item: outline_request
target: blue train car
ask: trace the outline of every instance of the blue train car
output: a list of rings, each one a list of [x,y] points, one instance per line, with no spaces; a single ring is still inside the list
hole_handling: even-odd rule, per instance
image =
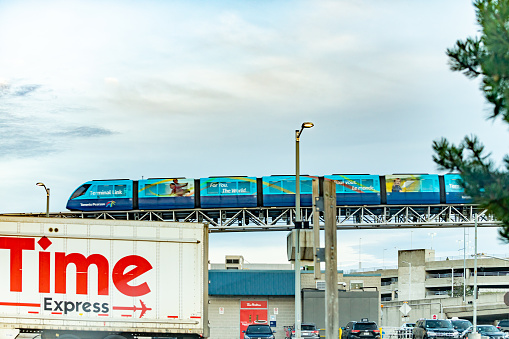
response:
[[[376,205],[381,204],[380,187],[380,178],[376,175],[345,175],[335,174],[333,175],[328,175],[324,176],[325,180],[329,179],[334,181],[336,184],[336,205]]]
[[[129,210],[133,209],[133,180],[93,180],[85,183],[75,190],[69,199],[66,208],[70,210],[89,211],[93,211],[102,210],[106,211],[111,210]]]
[[[462,203],[472,203],[472,200],[470,196],[466,195],[464,190],[461,185],[461,176],[458,174],[444,174],[445,194],[445,201],[447,204]]]
[[[257,186],[256,177],[209,177],[209,178],[200,178],[200,202],[202,208],[254,207],[257,207]]]
[[[262,177],[263,187],[263,206],[295,206],[296,182],[296,176],[267,176]],[[312,206],[312,177],[304,176],[300,176],[300,188],[301,206]]]
[[[440,192],[439,179],[438,175],[423,174],[409,175],[386,175],[387,204],[440,204]]]
[[[194,179],[178,178],[160,178],[156,179],[152,178],[138,181],[138,195],[139,209],[190,209],[195,207],[195,198]]]

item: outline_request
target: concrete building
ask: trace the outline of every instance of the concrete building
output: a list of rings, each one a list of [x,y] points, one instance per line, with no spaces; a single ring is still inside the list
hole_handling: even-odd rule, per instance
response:
[[[398,250],[398,268],[371,272],[381,274],[381,299],[383,306],[382,326],[398,326],[405,322],[413,322],[420,318],[428,318],[434,315],[440,318],[450,318],[454,316],[471,319],[473,310],[473,298],[472,294],[474,283],[474,259],[467,259],[464,266],[464,260],[435,260],[435,251],[430,249]],[[479,258],[477,263],[478,271],[477,281],[479,293],[478,304],[478,315],[480,323],[491,323],[496,320],[509,318],[509,307],[504,304],[503,297],[505,292],[509,291],[509,262],[504,260],[492,258]],[[406,318],[399,309],[404,303],[410,305],[412,309]]]

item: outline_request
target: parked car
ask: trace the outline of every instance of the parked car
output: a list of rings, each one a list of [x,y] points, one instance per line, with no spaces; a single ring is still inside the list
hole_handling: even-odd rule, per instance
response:
[[[492,325],[477,325],[477,332],[481,334],[481,336],[489,337],[491,339],[504,339],[506,336],[506,334],[498,329],[498,328]],[[472,327],[469,329],[471,333]]]
[[[302,323],[301,326],[301,337],[304,338],[319,339],[320,335],[319,336],[319,331],[314,323]],[[291,338],[293,339],[295,336],[295,329],[293,326],[291,333]]]
[[[473,326],[471,322],[469,320],[461,319],[452,319],[451,321],[454,328],[455,329],[459,332],[460,339],[465,339],[467,336],[469,332],[467,330],[472,326]]]
[[[502,320],[498,323],[497,328],[502,331],[505,332],[509,332],[509,319],[505,320]]]
[[[364,321],[360,322],[352,321],[347,324],[346,327],[342,328],[342,339],[360,339],[358,338],[367,339],[380,339],[380,332],[378,327],[376,323],[371,321]]]
[[[401,327],[397,329],[397,333],[398,339],[412,339],[412,330],[415,325],[415,323],[404,323]]]
[[[413,329],[413,339],[418,339],[439,338],[444,338],[459,339],[460,335],[458,331],[454,329],[451,320],[445,320],[423,319],[417,321],[415,326]]]
[[[273,331],[269,325],[263,324],[250,324],[245,331],[243,331],[244,335],[244,339],[260,338],[267,339],[274,339],[275,337],[274,335],[275,331]]]

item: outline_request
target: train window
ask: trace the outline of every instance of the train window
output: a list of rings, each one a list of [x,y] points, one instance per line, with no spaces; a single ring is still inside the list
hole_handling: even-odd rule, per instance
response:
[[[336,191],[337,193],[341,193],[344,192],[344,181],[342,180],[335,180],[336,186]]]
[[[362,179],[362,186],[364,191],[368,191],[374,189],[374,186],[373,179]]]
[[[157,191],[159,196],[168,196],[172,193],[172,189],[169,183],[162,183],[157,185]]]
[[[219,194],[219,183],[217,182],[211,182],[207,183],[207,194]]]
[[[127,186],[125,185],[115,185],[114,188],[114,196],[117,197],[125,197],[127,194]]]
[[[269,184],[269,193],[283,193],[281,189],[282,184],[281,181],[270,181]]]
[[[463,190],[462,186],[461,185],[461,179],[451,179],[450,183],[449,184],[449,189],[456,190]]]
[[[95,192],[91,192],[91,193],[96,195],[99,198],[103,198],[101,197],[107,198],[112,197],[113,187],[113,185],[97,185],[97,188]]]
[[[307,193],[311,194],[312,192],[312,180],[308,180],[302,181],[301,179],[300,185],[300,189],[301,193]]]
[[[421,190],[424,192],[432,192],[433,190],[433,180],[431,179],[422,179],[421,182]]]
[[[148,184],[144,186],[144,192],[145,196],[157,196],[157,185]]]
[[[292,180],[284,180],[282,183],[284,189],[293,193],[294,192],[296,191],[296,180],[294,179],[290,179]]]
[[[220,188],[220,193],[223,194],[237,194],[238,187],[237,182],[223,182],[219,184]]]
[[[239,193],[251,193],[251,183],[246,181],[241,181],[239,182],[238,183],[238,187]]]
[[[78,188],[72,195],[70,199],[74,199],[85,194],[88,189],[91,185],[92,184],[85,184]]]

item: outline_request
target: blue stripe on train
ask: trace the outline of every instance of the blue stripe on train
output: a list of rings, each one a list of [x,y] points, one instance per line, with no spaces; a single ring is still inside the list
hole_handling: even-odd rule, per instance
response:
[[[447,192],[446,195],[446,203],[472,203],[472,201],[471,197],[466,195],[464,192]]]
[[[117,211],[130,210],[134,209],[133,208],[132,198],[113,198],[111,199],[77,199],[68,201],[66,208],[70,210],[89,211],[105,211],[112,210]]]
[[[381,199],[379,193],[336,193],[337,200],[336,205],[375,205],[381,204]]]
[[[233,207],[257,207],[257,199],[256,195],[245,195],[229,196],[224,195],[224,196],[200,196],[201,208],[210,208]]]
[[[427,203],[432,204],[440,204],[440,196],[439,192],[387,192],[387,204],[423,204]]]
[[[155,197],[139,198],[139,209],[149,209],[153,210],[162,209],[184,209],[189,208],[191,209],[195,207],[194,196],[180,196],[176,197]]]
[[[266,206],[289,206],[287,207],[295,206],[295,194],[263,194],[263,205]],[[312,194],[301,194],[301,206],[308,207],[312,206]]]

